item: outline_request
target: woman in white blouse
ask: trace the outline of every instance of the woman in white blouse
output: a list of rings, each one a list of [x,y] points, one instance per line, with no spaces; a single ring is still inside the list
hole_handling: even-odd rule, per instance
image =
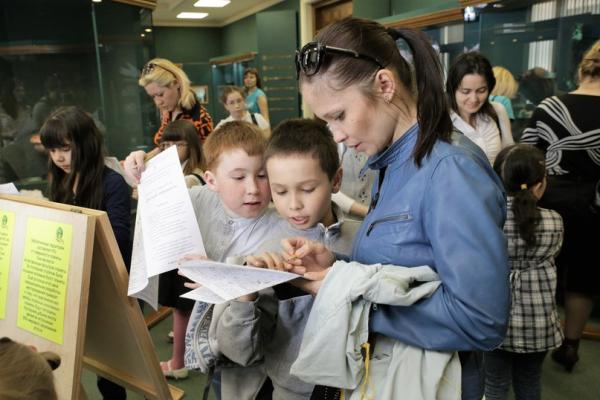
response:
[[[488,98],[496,83],[491,64],[484,56],[475,52],[461,54],[456,58],[449,71],[446,87],[452,109],[451,116],[454,127],[470,139],[482,149],[492,165],[500,150],[514,143],[509,120],[506,110],[500,103],[490,102]]]
[[[230,115],[226,118],[221,120],[218,124],[215,129],[227,122],[234,121],[244,121],[258,126],[262,131],[266,138],[269,138],[270,134],[270,123],[259,113],[252,113],[247,109],[245,101],[245,93],[243,89],[235,86],[227,86],[223,88],[221,95],[221,102]]]

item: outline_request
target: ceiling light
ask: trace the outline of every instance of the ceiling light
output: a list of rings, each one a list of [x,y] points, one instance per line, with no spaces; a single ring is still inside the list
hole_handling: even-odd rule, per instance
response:
[[[194,7],[198,7],[217,8],[224,7],[230,3],[230,0],[198,0],[194,5]]]
[[[152,32],[152,29],[150,28],[145,28],[145,32],[149,32],[148,33]]]
[[[103,1],[101,0],[92,0],[92,2],[96,3],[100,3]]]
[[[209,13],[193,12],[182,12],[177,15],[178,20],[179,19],[202,19],[209,15],[207,14]]]
[[[140,35],[143,39],[146,35],[144,33],[141,33]]]

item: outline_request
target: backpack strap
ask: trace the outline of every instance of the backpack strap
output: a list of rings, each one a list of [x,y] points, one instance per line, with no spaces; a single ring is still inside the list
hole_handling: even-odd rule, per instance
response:
[[[255,113],[251,113],[250,116],[251,114],[251,118],[254,125],[258,126],[258,123],[256,118]]]
[[[191,172],[193,173],[189,174],[194,176],[200,181],[201,185],[205,185],[206,183],[202,177],[201,175]]]

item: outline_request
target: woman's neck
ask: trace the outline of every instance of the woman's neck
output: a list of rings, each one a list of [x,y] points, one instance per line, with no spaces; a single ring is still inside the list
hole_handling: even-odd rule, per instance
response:
[[[588,79],[581,82],[577,90],[570,93],[573,94],[578,94],[589,95],[600,96],[600,79],[590,80],[592,79]]]
[[[259,87],[255,86],[251,88],[247,88],[247,90],[249,94],[252,93],[257,90],[257,88]]]
[[[475,128],[476,128],[476,114],[463,112],[459,112],[459,116],[468,124],[472,127]]]
[[[396,125],[394,130],[394,134],[391,141],[394,142],[401,138],[418,120],[417,115],[417,105],[415,100],[408,94],[404,95],[400,94],[394,98],[394,99],[390,105],[394,111],[398,113]]]

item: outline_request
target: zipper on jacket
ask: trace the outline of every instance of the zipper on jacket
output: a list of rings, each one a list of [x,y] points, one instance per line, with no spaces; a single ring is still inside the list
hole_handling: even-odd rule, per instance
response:
[[[390,216],[377,220],[371,223],[368,228],[365,236],[369,236],[372,230],[375,226],[376,225],[380,223],[392,221],[402,221],[409,220],[410,218],[410,214],[408,213],[402,213],[404,214]]]

